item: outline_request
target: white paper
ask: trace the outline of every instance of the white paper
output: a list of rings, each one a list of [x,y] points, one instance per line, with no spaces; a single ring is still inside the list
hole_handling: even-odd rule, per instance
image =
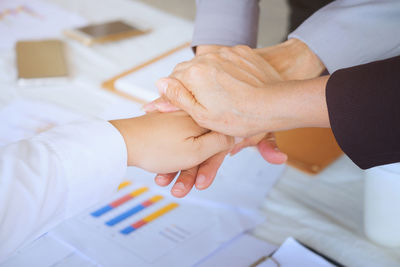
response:
[[[1,35],[0,49],[5,48],[12,48],[18,40],[31,39],[56,38],[62,36],[62,31],[66,29],[73,28],[84,25],[87,21],[76,14],[64,10],[51,3],[35,0],[2,0],[0,3],[0,37]]]
[[[0,264],[1,267],[15,267],[38,266],[44,267],[49,266],[55,266],[59,267],[64,266],[77,266],[84,267],[95,266],[95,264],[89,259],[75,250],[71,247],[48,235],[45,235],[16,252],[14,256],[2,264]]]
[[[121,190],[111,199],[107,200],[77,217],[64,222],[51,233],[79,250],[97,263],[104,266],[190,266],[201,260],[221,246],[243,232],[254,227],[258,220],[230,209],[213,207],[206,205],[188,203],[183,199],[175,199],[154,188],[118,207],[98,217],[92,217],[92,212],[138,188],[143,186],[135,184]],[[123,235],[120,231],[171,202],[175,202],[180,205],[173,210],[127,235]],[[157,194],[162,194],[165,198],[113,226],[107,226],[106,222]]]
[[[218,266],[241,267],[249,266],[262,257],[271,254],[276,248],[276,246],[261,240],[248,234],[244,234],[239,236],[218,250],[198,264],[195,265],[198,267],[213,267]]]
[[[190,47],[187,47],[176,52],[168,56],[134,72],[119,79],[115,83],[115,88],[120,91],[127,93],[136,97],[147,101],[151,101],[159,97],[159,93],[157,88],[155,84],[157,80],[163,77],[167,77],[173,70],[175,66],[179,63],[192,59],[194,55]]]
[[[320,256],[311,251],[303,246],[290,236],[273,255],[273,259],[279,263],[281,267],[296,267],[300,266],[315,267],[334,267],[334,265],[330,263]],[[256,266],[259,267],[277,267],[276,263],[271,260],[267,260]]]

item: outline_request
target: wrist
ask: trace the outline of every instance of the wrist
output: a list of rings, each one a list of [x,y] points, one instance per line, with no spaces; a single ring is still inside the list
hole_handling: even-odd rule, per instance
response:
[[[224,46],[218,45],[200,45],[195,48],[196,55],[200,55],[213,52],[216,51],[222,47]]]
[[[130,119],[124,119],[109,121],[109,123],[113,125],[119,132],[121,135],[124,141],[126,146],[127,156],[127,165],[130,166],[136,166],[135,159],[137,157],[133,156],[136,155],[135,149],[137,148],[134,143],[136,139],[134,135],[137,131],[136,132],[135,127],[137,127],[137,124],[134,117]]]
[[[325,90],[329,76],[323,76],[312,79],[280,82],[273,86],[273,91],[268,88],[263,91],[264,96],[261,97],[266,104],[264,111],[266,115],[263,126],[265,132],[270,131],[279,131],[297,128],[312,127],[330,127],[329,118],[327,108]]]

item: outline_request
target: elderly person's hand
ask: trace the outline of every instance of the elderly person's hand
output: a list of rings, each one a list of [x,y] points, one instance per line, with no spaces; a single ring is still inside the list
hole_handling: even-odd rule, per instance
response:
[[[279,72],[280,76],[284,79],[304,79],[319,76],[325,68],[317,56],[302,42],[296,39],[292,39],[280,44],[270,47],[254,50],[261,56],[271,64],[273,68]],[[235,154],[245,147],[256,145],[260,153],[267,162],[278,164],[284,163],[288,158],[284,153],[280,152],[276,144],[273,133],[266,134],[261,134],[245,139],[241,142],[231,151],[231,155]],[[226,154],[227,153],[220,153],[198,166],[193,168],[189,171],[184,171],[180,174],[186,177],[185,181],[188,181],[185,190],[189,191],[189,186],[194,184],[194,179],[197,189],[205,189],[211,184]],[[165,112],[175,111],[180,109],[170,103],[166,97],[162,97],[144,107],[149,111],[157,110]],[[175,178],[176,173],[164,174],[156,176],[156,183],[160,185],[167,185]],[[198,56],[218,51],[221,47],[219,46],[199,46],[196,51]],[[174,195],[175,186],[172,190]]]
[[[280,75],[261,57],[248,47],[241,46],[230,48],[222,48],[215,52],[197,56],[189,62],[178,64],[169,78],[162,79],[157,83],[162,94],[170,100],[172,104],[188,112],[200,126],[233,136],[242,137],[249,137],[261,133],[265,130],[266,116],[270,107],[270,101],[266,102],[264,95],[269,84],[281,81]],[[269,119],[268,124],[275,123]]]
[[[201,190],[206,188],[211,185],[222,162],[227,153],[225,152],[214,156],[201,164],[197,167],[181,172],[180,177],[176,180],[183,180],[179,178],[184,176],[185,186],[185,193],[176,186],[172,187],[172,194],[176,196],[181,195],[186,195],[195,181],[196,188]],[[275,141],[273,133],[269,134],[263,134],[245,139],[241,142],[231,151],[231,155],[235,154],[243,148],[247,146],[257,146],[261,154],[268,162],[276,164],[282,164],[287,160],[287,156],[278,150]],[[147,105],[147,111],[153,111],[158,109],[159,111],[168,112],[179,110],[180,109],[174,106],[165,98],[160,98],[153,103],[153,105]],[[165,186],[172,182],[177,174],[178,173],[170,173],[168,174],[160,174],[156,176],[155,180],[158,185]],[[197,57],[212,52],[218,51],[221,47],[219,46],[199,46],[196,52]]]

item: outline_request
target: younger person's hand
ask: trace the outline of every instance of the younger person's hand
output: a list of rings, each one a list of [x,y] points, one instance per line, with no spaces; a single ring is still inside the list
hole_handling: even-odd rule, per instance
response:
[[[192,168],[205,161],[212,156],[223,151],[231,149],[234,143],[233,138],[225,135],[202,128],[196,124],[190,116],[184,112],[183,111],[168,113],[151,113],[138,117],[129,119],[110,121],[119,130],[125,141],[128,153],[128,165],[132,166],[136,166],[151,172],[160,173],[171,173]]]

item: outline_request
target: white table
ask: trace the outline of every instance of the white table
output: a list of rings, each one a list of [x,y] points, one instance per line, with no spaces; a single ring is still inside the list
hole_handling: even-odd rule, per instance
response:
[[[87,115],[109,119],[129,116],[129,109],[132,103],[100,89],[101,82],[119,73],[183,43],[191,39],[193,25],[189,22],[171,16],[134,1],[120,0],[109,1],[105,0],[51,0],[56,4],[78,13],[92,22],[121,18],[142,26],[153,29],[152,33],[135,39],[88,48],[66,39],[69,63],[73,71],[70,84],[56,89],[52,87],[30,88],[17,88],[16,83],[15,60],[13,50],[0,52],[0,96],[0,106],[17,98],[38,99],[55,103]],[[363,173],[347,157],[343,157],[316,177],[310,177],[292,168],[288,167],[278,183],[264,202],[262,211],[268,219],[254,231],[255,235],[272,243],[279,244],[288,236],[292,236],[347,266],[400,266],[400,248],[388,249],[375,245],[364,237],[362,224],[363,212]]]

